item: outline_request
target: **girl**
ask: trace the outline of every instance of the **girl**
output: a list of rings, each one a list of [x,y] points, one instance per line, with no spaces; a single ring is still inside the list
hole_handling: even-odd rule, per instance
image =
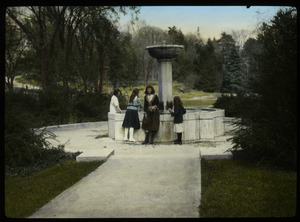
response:
[[[144,111],[145,111],[142,128],[146,131],[146,136],[144,141],[143,144],[145,144],[149,143],[149,136],[150,138],[150,144],[153,144],[154,137],[155,133],[159,130],[160,118],[159,107],[159,99],[155,92],[154,88],[150,85],[149,84],[146,88],[145,93],[146,94],[144,98]]]
[[[128,139],[128,130],[129,132],[129,141],[133,142],[136,141],[133,137],[134,129],[140,129],[140,124],[138,114],[138,108],[139,106],[143,107],[142,106],[141,102],[138,96],[139,92],[139,91],[136,87],[132,92],[131,97],[130,95],[129,101],[125,115],[122,126],[123,127],[125,128],[124,140],[127,141]]]
[[[111,96],[110,107],[110,113],[115,113],[119,112],[122,113],[122,110],[120,109],[118,97],[120,96],[121,92],[119,89],[115,89],[112,98]]]
[[[174,100],[174,113],[170,107],[169,110],[171,114],[174,118],[174,132],[177,133],[177,140],[174,141],[174,144],[182,144],[182,140],[183,124],[183,116],[186,112],[185,108],[184,108],[181,100],[179,96],[175,96],[173,102]]]

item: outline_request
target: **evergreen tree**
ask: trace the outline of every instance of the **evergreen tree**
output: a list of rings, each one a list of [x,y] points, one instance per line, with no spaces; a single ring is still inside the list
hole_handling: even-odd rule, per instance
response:
[[[223,86],[223,92],[230,93],[241,93],[243,90],[242,81],[243,83],[243,74],[241,66],[241,59],[235,48],[232,48],[230,52],[226,61],[224,74],[223,79],[223,83],[222,88]]]
[[[259,94],[255,98],[255,102],[249,110],[246,110],[242,117],[241,127],[234,138],[235,148],[241,147],[248,155],[261,162],[288,168],[296,169],[297,161],[297,62],[297,13],[295,8],[292,8],[284,10],[280,10],[269,24],[264,23],[261,27],[258,36],[258,41],[261,46],[261,52],[257,58],[258,68],[258,74],[255,86],[255,91]]]
[[[197,54],[198,56],[195,62],[196,64],[196,68],[198,76],[198,79],[195,84],[195,87],[200,90],[208,92],[214,92],[217,90],[218,76],[221,71],[221,63],[216,54],[214,44],[212,40],[208,39],[207,44],[198,44],[197,47]]]

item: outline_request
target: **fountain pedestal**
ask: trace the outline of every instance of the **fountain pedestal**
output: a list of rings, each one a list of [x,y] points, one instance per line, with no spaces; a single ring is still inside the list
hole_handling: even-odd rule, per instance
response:
[[[160,102],[164,103],[163,104],[164,110],[168,110],[168,103],[172,103],[173,99],[172,88],[172,59],[176,57],[183,50],[184,46],[180,45],[156,45],[152,46],[146,47],[146,50],[148,50],[149,55],[157,59],[158,63],[158,91]]]
[[[160,99],[163,103],[165,111],[167,108],[167,104],[172,102],[173,99],[172,94],[172,64],[171,60],[160,60],[158,66],[158,94]]]

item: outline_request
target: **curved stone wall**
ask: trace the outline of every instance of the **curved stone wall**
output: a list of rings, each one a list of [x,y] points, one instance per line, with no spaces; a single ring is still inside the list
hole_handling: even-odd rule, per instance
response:
[[[201,109],[199,110],[188,110],[184,117],[184,130],[182,138],[183,141],[211,140],[213,140],[216,136],[220,136],[224,135],[225,131],[224,123],[225,111],[221,109]],[[173,125],[174,127],[173,118],[169,113],[164,112],[160,116],[160,128],[155,138],[155,141],[160,142],[169,142],[175,140],[177,137],[176,133],[173,132]],[[122,126],[123,120],[125,116],[125,113],[119,113],[115,114],[111,113],[108,113],[108,127],[109,137],[118,140],[123,140],[124,134],[124,129]],[[134,139],[141,142],[144,140],[145,136],[144,130],[140,129],[134,131]],[[141,126],[142,126],[143,112],[139,112],[139,117]]]

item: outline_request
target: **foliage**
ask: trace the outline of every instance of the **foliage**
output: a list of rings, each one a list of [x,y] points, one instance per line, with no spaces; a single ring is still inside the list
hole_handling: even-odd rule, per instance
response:
[[[28,96],[24,94],[21,98],[15,93],[8,93],[5,98],[7,102],[5,104],[5,164],[14,167],[19,166],[23,166],[31,163],[35,161],[41,154],[41,147],[44,147],[46,145],[44,140],[42,139],[43,135],[35,135],[32,129],[32,122],[31,122],[34,118],[34,113],[31,113],[26,103],[34,108],[36,105],[36,101]]]
[[[196,89],[202,90],[206,92],[213,92],[217,91],[217,86],[219,79],[218,79],[220,71],[221,71],[221,62],[215,52],[215,47],[213,41],[209,39],[206,44],[202,43],[203,44],[197,44],[196,46],[197,52],[197,56],[195,60],[196,69],[197,71],[197,75],[198,79],[194,85]]]
[[[217,98],[216,102],[213,105],[213,107],[223,109],[225,110],[225,116],[228,117],[245,117],[250,110],[252,111],[257,104],[258,97],[254,95],[241,95],[237,96],[231,95],[227,95],[223,94],[222,96]]]
[[[71,112],[71,102],[68,91],[61,87],[50,87],[48,88],[40,91],[39,94],[39,107],[40,115],[43,117],[44,121],[43,125],[53,125],[59,123],[59,124],[63,124],[68,123],[68,119]]]
[[[291,8],[284,11],[280,10],[270,24],[263,24],[259,35],[258,36],[258,41],[262,48],[261,53],[257,58],[257,62],[259,66],[259,71],[254,90],[259,94],[257,102],[253,104],[252,108],[248,110],[241,123],[240,128],[233,140],[235,144],[234,149],[242,148],[250,157],[256,158],[261,163],[295,169],[297,164],[297,156],[296,152],[297,144],[297,18],[296,9]]]
[[[110,50],[115,41],[113,34],[117,35],[115,24],[119,18],[119,14],[126,14],[128,10],[136,14],[139,12],[139,8],[135,6],[131,6],[127,7],[123,6],[90,6],[86,7],[82,6],[28,6],[26,7],[6,7],[6,14],[10,19],[5,21],[13,21],[13,25],[8,27],[18,27],[22,35],[27,37],[22,39],[28,43],[28,50],[34,51],[40,68],[40,77],[39,81],[44,89],[58,84],[62,82],[65,89],[68,89],[70,82],[76,82],[83,74],[78,58],[83,56],[90,64],[90,69],[85,71],[90,76],[94,77],[92,83],[96,90],[102,91],[104,63],[108,59]],[[16,51],[14,45],[7,45],[7,52],[11,52]],[[94,75],[96,66],[99,66],[98,71],[98,75]],[[86,39],[82,38],[82,32],[89,41],[85,41]],[[82,82],[87,89],[86,83],[90,84],[90,82]],[[99,57],[98,62],[92,59]],[[6,73],[6,75],[12,75],[12,73]],[[87,59],[87,55],[92,56]],[[19,47],[21,49],[25,44]]]
[[[243,49],[241,53],[241,57],[244,62],[244,67],[246,75],[245,77],[247,81],[251,81],[256,79],[258,71],[258,66],[257,62],[255,58],[257,55],[261,53],[261,46],[258,42],[257,39],[251,38],[249,38],[245,43]]]
[[[13,90],[13,83],[16,76],[21,73],[22,68],[21,66],[25,64],[24,60],[25,48],[27,47],[26,40],[24,33],[22,32],[21,31],[19,27],[14,25],[11,19],[7,16],[6,15],[5,38],[5,78],[5,83],[8,89],[11,91]]]
[[[132,86],[135,83],[138,76],[138,69],[136,61],[137,61],[137,51],[131,43],[132,36],[127,33],[122,33],[116,40],[114,48],[110,53],[110,57],[109,68],[110,66],[109,75],[109,79],[113,84],[114,88],[118,88],[120,86],[128,85]]]
[[[60,164],[59,164],[29,176],[23,176],[5,177],[5,216],[9,218],[24,218],[29,216],[56,196],[95,169],[104,162],[100,161],[78,163],[73,160]]]
[[[220,217],[224,218],[233,217],[253,217],[260,218],[295,217],[297,206],[297,176],[296,172],[277,170],[273,169],[259,168],[253,163],[242,160],[207,160],[201,159],[202,195],[200,209],[200,217]]]
[[[242,81],[243,83],[243,75],[241,67],[241,59],[235,48],[231,48],[227,60],[226,60],[224,72],[222,86],[222,92],[225,93],[238,93],[240,94],[243,90]]]
[[[108,95],[104,94],[95,93],[89,92],[91,93],[82,94],[78,94],[74,99],[74,110],[73,112],[76,117],[78,122],[97,121],[102,121],[107,120],[107,114],[109,110],[109,106],[110,98]]]

